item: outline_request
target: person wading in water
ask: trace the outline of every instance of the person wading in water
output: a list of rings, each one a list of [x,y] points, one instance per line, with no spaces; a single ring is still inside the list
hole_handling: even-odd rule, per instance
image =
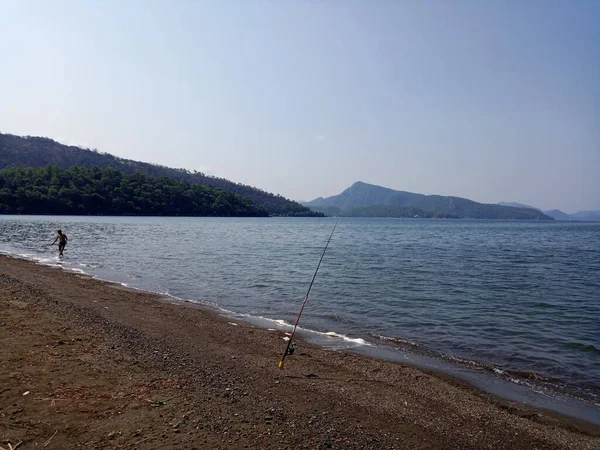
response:
[[[62,230],[57,230],[58,235],[55,240],[52,244],[53,246],[58,240],[59,242],[59,246],[58,244],[59,252],[59,256],[63,256],[63,252],[68,240],[67,235],[62,232]]]

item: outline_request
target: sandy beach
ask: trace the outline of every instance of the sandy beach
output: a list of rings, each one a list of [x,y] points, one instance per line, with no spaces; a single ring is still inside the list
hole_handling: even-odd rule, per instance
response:
[[[269,448],[296,449],[353,448],[392,449],[600,449],[600,430],[597,426],[500,399],[443,376],[407,366],[337,351],[327,350],[302,342],[281,372],[276,366],[284,346],[283,333],[265,330],[189,303],[177,302],[148,293],[128,289],[72,273],[2,256],[0,260],[0,447],[26,449],[200,449]]]

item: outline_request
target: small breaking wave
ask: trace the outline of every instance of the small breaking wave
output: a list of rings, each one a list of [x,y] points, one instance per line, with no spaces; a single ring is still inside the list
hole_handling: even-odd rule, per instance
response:
[[[57,257],[50,258],[32,254],[30,253],[23,253],[7,250],[0,250],[0,254],[3,254],[9,257],[19,259],[30,261],[47,267],[67,269],[77,271],[81,269],[73,269],[64,262]]]
[[[365,339],[359,338],[351,338],[345,335],[330,331],[331,332],[321,333],[319,334],[324,334],[329,337],[339,338],[347,342],[350,342],[355,343],[361,345],[371,345],[364,340]],[[318,333],[320,332],[316,332],[314,333]]]
[[[362,338],[356,338],[352,337],[332,331],[323,332],[301,327],[297,327],[297,330],[301,332],[333,339],[339,340],[361,346],[371,346],[373,345]],[[247,314],[235,314],[250,320],[255,319],[276,324],[281,327],[285,328],[292,329],[293,325],[281,319],[274,319],[261,316],[254,316]]]
[[[402,345],[419,346],[417,345],[420,345],[415,342],[397,337],[394,337],[377,334],[370,334],[375,338],[384,341],[390,342]]]

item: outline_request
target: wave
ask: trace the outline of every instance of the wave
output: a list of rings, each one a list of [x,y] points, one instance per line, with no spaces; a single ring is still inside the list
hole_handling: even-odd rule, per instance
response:
[[[397,337],[393,337],[377,334],[372,333],[371,336],[378,339],[383,341],[392,342],[397,344],[414,346],[418,346],[420,345],[415,342]]]
[[[545,302],[538,302],[532,305],[533,308],[547,309],[551,309],[556,307],[555,305]]]
[[[5,250],[0,250],[0,253],[12,258],[25,260],[35,262],[35,263],[49,267],[67,269],[70,267],[63,261],[62,261],[57,257],[51,258],[39,256],[29,253],[21,253],[13,251]]]
[[[351,338],[345,335],[334,332],[333,331],[322,333],[315,331],[310,330],[312,331],[311,332],[320,334],[324,334],[329,337],[338,338],[339,338],[347,342],[350,342],[361,345],[371,345],[363,339],[361,338]]]
[[[526,386],[542,394],[547,395],[553,392],[558,392],[571,397],[586,401],[598,399],[597,389],[586,389],[582,390],[575,385],[567,383],[559,378],[548,376],[534,371],[518,370],[498,366],[494,364],[477,361],[430,349],[423,345],[401,337],[381,335],[372,333],[371,336],[401,351],[410,354],[423,356],[443,361],[475,371],[499,377],[514,384]],[[571,347],[588,352],[599,352],[595,346],[576,343],[571,343]]]
[[[62,269],[71,272],[92,277],[93,279],[107,283],[119,285],[128,289],[154,294],[171,298],[179,301],[183,301],[185,300],[167,292],[155,291],[136,287],[124,282],[114,281],[116,280],[105,279],[87,272],[82,269],[76,267],[72,267],[68,262],[60,260],[58,257],[47,258],[49,257],[38,256],[28,253],[20,253],[12,251],[0,250],[0,254],[3,254],[9,257],[31,261],[44,266],[49,267]],[[79,266],[84,267],[96,268],[101,267],[93,264],[78,263]],[[211,304],[207,302],[206,304]]]
[[[546,376],[545,376],[533,371],[506,370],[505,369],[504,373],[521,379],[525,379],[530,380],[551,383],[559,383],[562,381],[558,379]]]
[[[373,345],[362,338],[356,338],[352,337],[332,331],[323,332],[298,326],[296,330],[309,334],[331,339],[339,340],[361,346],[371,346]],[[293,329],[293,325],[282,319],[276,319],[260,316],[255,316],[248,314],[237,313],[219,308],[224,311],[237,316],[246,318],[250,320],[254,319],[276,324],[283,328]],[[272,330],[272,328],[268,328],[266,329]]]
[[[600,355],[600,349],[591,344],[585,344],[578,342],[570,342],[566,344],[566,347],[571,349],[593,354]]]

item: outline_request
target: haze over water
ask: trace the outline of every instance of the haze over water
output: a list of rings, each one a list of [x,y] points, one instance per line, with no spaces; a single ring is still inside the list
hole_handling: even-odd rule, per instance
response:
[[[302,319],[303,327],[325,332],[333,331],[375,346],[391,346],[465,364],[518,382],[600,403],[600,224],[375,219],[343,219],[338,226],[324,260]],[[334,222],[329,219],[129,218],[5,217],[0,218],[0,250],[85,272],[98,277],[189,300],[208,302],[238,313],[293,322]],[[49,246],[59,227],[70,237],[64,260],[58,262],[55,248]],[[353,346],[357,343],[340,341],[340,345]]]

